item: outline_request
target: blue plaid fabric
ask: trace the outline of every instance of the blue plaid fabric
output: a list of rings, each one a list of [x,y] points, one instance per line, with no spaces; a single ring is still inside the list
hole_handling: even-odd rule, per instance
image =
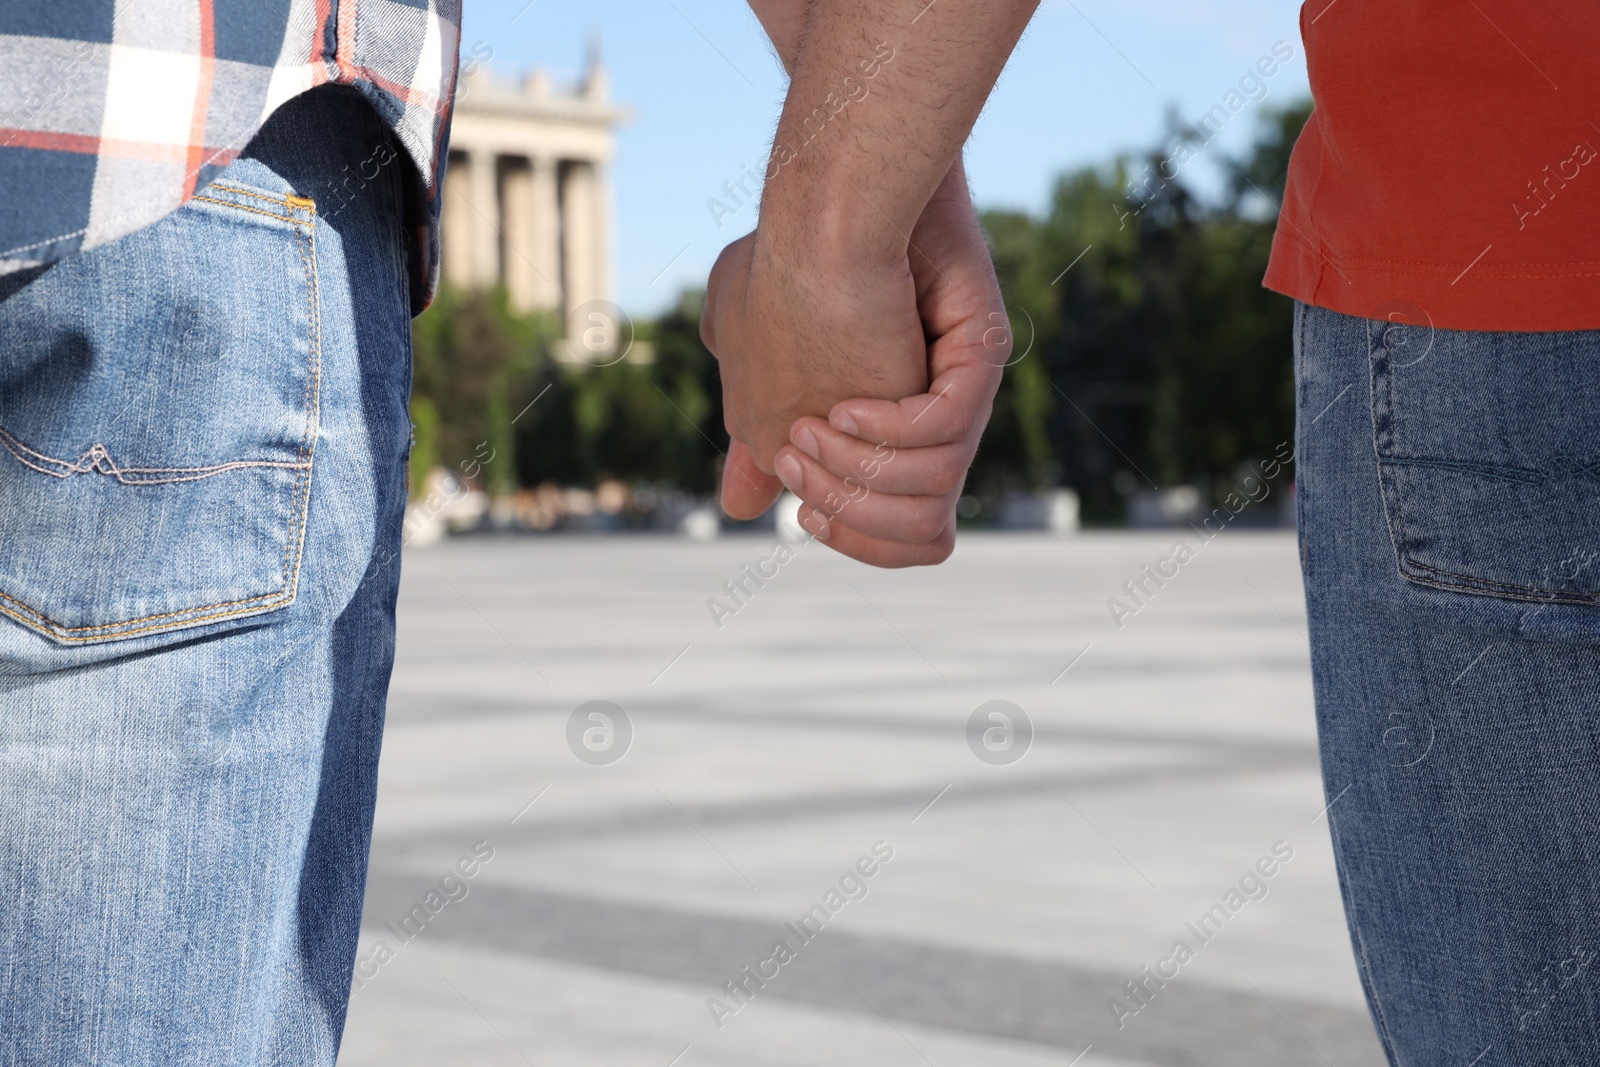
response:
[[[366,94],[409,157],[415,195],[408,198],[413,306],[419,311],[431,297],[438,279],[440,189],[457,64],[461,0],[0,0],[0,274],[42,265],[121,237],[165,217],[221,173],[280,104],[322,83],[348,84]],[[375,165],[397,153],[374,145]]]

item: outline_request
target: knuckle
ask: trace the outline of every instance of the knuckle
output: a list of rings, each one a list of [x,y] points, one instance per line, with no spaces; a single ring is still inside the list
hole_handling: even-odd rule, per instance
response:
[[[953,528],[947,525],[938,537],[930,543],[927,561],[929,565],[935,565],[945,562],[953,554],[955,545],[955,532]]]
[[[934,494],[941,496],[958,492],[964,485],[967,467],[960,457],[952,456],[941,459],[935,469],[932,490]]]
[[[907,527],[907,533],[917,543],[931,543],[939,538],[945,528],[945,517],[943,513],[943,501],[920,504],[913,512]]]

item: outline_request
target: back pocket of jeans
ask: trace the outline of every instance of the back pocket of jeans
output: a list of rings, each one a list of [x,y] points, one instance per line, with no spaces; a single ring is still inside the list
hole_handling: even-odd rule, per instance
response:
[[[1577,604],[1600,604],[1600,425],[1600,333],[1465,332],[1375,321],[1368,324],[1374,431],[1383,497],[1400,572],[1409,581],[1450,590],[1521,600]]]
[[[0,614],[60,643],[76,644],[134,638],[246,618],[284,608],[295,598],[309,504],[318,407],[318,322],[313,204],[288,192],[221,182],[204,190],[180,211],[134,235],[65,260],[7,296],[0,311]]]

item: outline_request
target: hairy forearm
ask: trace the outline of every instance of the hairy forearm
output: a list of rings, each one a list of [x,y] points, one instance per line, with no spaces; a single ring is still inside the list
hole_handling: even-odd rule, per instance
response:
[[[871,0],[751,0],[792,77],[777,133],[762,202],[761,239],[776,258],[891,260],[905,255],[912,227],[934,193],[946,179],[994,83],[1036,7],[1035,0]]]
[[[748,0],[748,5],[763,27],[785,72],[792,73],[805,34],[810,12],[819,0]],[[934,195],[934,199],[945,197],[965,199],[968,195],[962,158],[959,152]],[[855,81],[860,82],[860,62]]]

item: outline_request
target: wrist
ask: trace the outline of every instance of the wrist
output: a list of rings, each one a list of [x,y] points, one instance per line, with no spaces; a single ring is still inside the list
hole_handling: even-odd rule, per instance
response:
[[[849,164],[853,161],[828,159],[811,147],[795,151],[781,143],[775,147],[768,179],[764,187],[758,223],[758,243],[766,246],[768,252],[824,270],[859,270],[893,266],[905,260],[910,231],[918,211],[903,220],[897,217],[908,213],[896,206],[894,194]]]
[[[964,154],[959,153],[930,199],[930,205],[946,202],[971,205],[971,194],[964,166]]]

